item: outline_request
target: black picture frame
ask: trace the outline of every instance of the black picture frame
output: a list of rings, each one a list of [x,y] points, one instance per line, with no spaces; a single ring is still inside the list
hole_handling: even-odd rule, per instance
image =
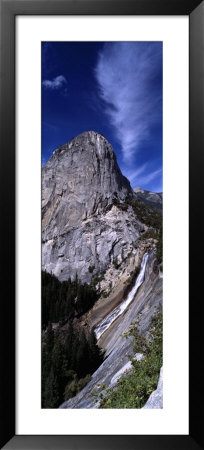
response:
[[[0,0],[0,48],[1,54],[0,67],[1,71],[0,86],[0,157],[1,209],[1,258],[2,262],[1,279],[2,292],[0,317],[1,349],[0,357],[1,367],[0,428],[0,448],[9,449],[81,449],[85,450],[134,449],[197,450],[204,448],[203,415],[204,396],[202,367],[203,359],[203,324],[202,255],[201,250],[203,222],[203,209],[202,200],[204,173],[204,121],[204,2],[199,0],[60,0],[56,1],[52,0]],[[189,138],[189,235],[189,317],[189,339],[190,373],[189,435],[158,435],[86,436],[25,436],[15,435],[15,275],[15,167],[16,163],[15,154],[15,17],[19,15],[74,15],[189,15],[189,48],[190,62],[189,79],[190,83]]]

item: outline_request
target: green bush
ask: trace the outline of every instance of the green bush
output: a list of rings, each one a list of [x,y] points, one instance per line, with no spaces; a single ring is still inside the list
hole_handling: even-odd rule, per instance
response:
[[[158,237],[158,231],[154,229],[149,229],[143,233],[140,237],[139,240],[142,241],[146,239],[157,239]]]
[[[67,384],[65,388],[64,397],[64,399],[65,401],[73,397],[79,392],[88,384],[91,379],[91,375],[89,374],[84,377],[85,378],[77,379],[77,375],[75,373],[75,376],[72,381]]]
[[[162,227],[159,232],[159,235],[157,245],[157,254],[156,252],[158,262],[160,265],[163,261],[163,238]]]
[[[103,279],[104,281],[105,275],[105,271],[103,271],[99,274],[93,279],[91,284],[95,290],[96,285],[102,281]]]
[[[143,353],[144,357],[141,361],[137,361],[131,357],[133,368],[128,375],[124,375],[118,380],[116,388],[111,390],[107,389],[100,397],[100,408],[142,408],[152,392],[156,389],[158,381],[160,370],[162,363],[162,313],[157,313],[152,319],[151,325],[148,338],[139,334],[137,324],[133,325],[125,336],[128,337],[133,335],[134,341],[133,345],[135,353],[139,352]]]
[[[116,270],[117,269],[118,269],[120,265],[118,262],[117,258],[114,258],[113,260],[113,264]]]

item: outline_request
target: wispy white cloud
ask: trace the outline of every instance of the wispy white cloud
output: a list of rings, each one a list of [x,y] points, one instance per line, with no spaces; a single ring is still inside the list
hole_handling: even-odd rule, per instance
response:
[[[162,173],[162,168],[160,168],[156,170],[150,171],[150,170],[147,163],[145,163],[137,169],[132,171],[126,167],[123,170],[124,175],[128,178],[130,182],[133,187],[137,185],[137,186],[144,187],[148,187],[149,183],[150,183],[154,180],[159,180],[157,181],[161,184],[160,180]]]
[[[156,179],[156,178],[162,174],[162,169],[159,169],[147,174],[145,174],[137,179],[137,182],[138,180],[140,186],[146,186],[151,182]]]
[[[58,130],[58,127],[50,122],[46,121],[43,121],[43,126],[47,128],[48,129],[56,131]]]
[[[138,179],[141,175],[147,168],[147,164],[143,164],[143,165],[138,168],[139,169],[134,170],[128,169],[125,165],[122,169],[122,171],[127,178],[129,179],[130,183],[134,183],[134,181]]]
[[[104,103],[105,111],[109,118],[110,122],[114,128],[116,136],[121,145],[123,154],[124,160],[131,161],[133,155],[138,151],[141,141],[149,137],[150,128],[158,119],[161,108],[161,93],[155,81],[159,73],[161,74],[161,62],[162,48],[160,43],[132,42],[106,43],[99,55],[97,64],[95,68],[95,73],[99,88],[99,94]]]
[[[51,80],[43,80],[42,85],[47,89],[55,90],[59,89],[67,84],[67,80],[66,79],[63,75],[59,75]]]

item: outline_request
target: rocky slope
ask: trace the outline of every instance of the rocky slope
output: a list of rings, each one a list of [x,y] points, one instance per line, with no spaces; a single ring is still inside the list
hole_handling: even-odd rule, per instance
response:
[[[159,271],[155,269],[155,250],[154,247],[149,253],[148,261],[146,268],[145,279],[138,291],[133,301],[123,314],[116,319],[110,327],[104,333],[99,340],[99,345],[106,350],[104,362],[93,375],[91,380],[83,390],[73,398],[63,403],[60,408],[99,408],[99,402],[95,403],[93,393],[97,391],[100,396],[101,390],[101,386],[104,385],[108,388],[113,388],[121,375],[131,369],[131,366],[128,355],[133,355],[132,342],[131,338],[126,339],[122,336],[125,331],[127,331],[132,322],[138,317],[140,317],[140,329],[143,333],[147,331],[152,317],[155,311],[162,308],[162,280],[159,275]],[[137,359],[140,355],[135,355]]]

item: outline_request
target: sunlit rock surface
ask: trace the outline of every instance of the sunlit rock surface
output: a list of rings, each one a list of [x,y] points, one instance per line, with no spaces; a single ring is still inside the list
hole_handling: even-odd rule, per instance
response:
[[[133,301],[120,317],[118,317],[101,337],[99,340],[99,344],[106,349],[106,359],[93,375],[91,380],[84,389],[73,398],[63,403],[59,408],[99,408],[99,403],[94,402],[93,392],[101,392],[100,387],[104,384],[108,387],[113,387],[113,383],[114,377],[126,366],[130,371],[129,359],[128,355],[133,356],[132,339],[122,337],[123,333],[127,331],[132,322],[140,316],[140,330],[144,332],[147,331],[153,314],[162,307],[162,281],[159,277],[159,274],[154,272],[154,264],[155,256],[153,250],[149,256],[146,268],[145,279],[143,283],[140,287]]]
[[[74,280],[76,273],[81,282],[90,282],[93,275],[107,269],[112,262],[126,256],[132,250],[136,240],[144,230],[144,226],[136,218],[130,206],[126,212],[118,208],[113,204],[135,197],[129,182],[122,174],[118,166],[114,152],[111,146],[103,136],[92,131],[83,133],[67,144],[57,149],[42,170],[42,268],[54,274],[61,280],[65,280],[69,277]],[[92,276],[89,267],[93,268]]]

